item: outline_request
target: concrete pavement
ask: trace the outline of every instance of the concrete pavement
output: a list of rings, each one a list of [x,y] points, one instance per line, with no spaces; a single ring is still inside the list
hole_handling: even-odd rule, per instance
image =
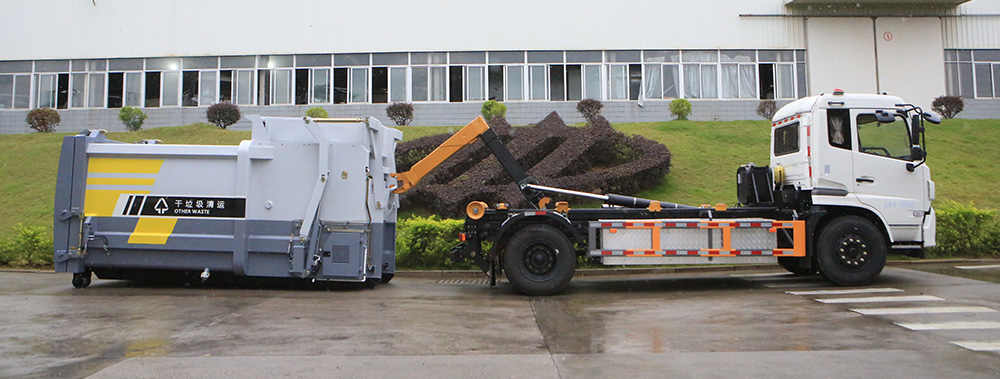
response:
[[[494,377],[498,378],[649,377],[1000,377],[1000,352],[969,350],[955,341],[1000,341],[1000,329],[964,329],[913,331],[899,324],[985,323],[1000,322],[1000,312],[913,314],[870,316],[851,310],[866,307],[927,307],[924,303],[893,301],[882,303],[821,303],[820,299],[927,295],[942,299],[933,301],[935,307],[979,307],[1000,311],[1000,284],[908,269],[888,268],[871,288],[892,288],[899,292],[866,294],[810,295],[812,290],[841,289],[818,277],[794,277],[775,270],[704,272],[575,278],[566,294],[549,297],[524,297],[504,284],[492,289],[476,280],[446,280],[402,277],[371,290],[348,286],[227,283],[200,287],[153,285],[97,280],[88,289],[73,289],[67,274],[0,272],[0,377],[220,377]]]

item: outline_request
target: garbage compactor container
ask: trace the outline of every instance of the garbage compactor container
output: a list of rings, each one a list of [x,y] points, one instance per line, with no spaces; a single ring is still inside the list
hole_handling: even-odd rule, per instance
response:
[[[252,138],[235,146],[179,145],[147,141],[143,143],[122,143],[108,140],[102,131],[93,130],[64,138],[59,163],[54,214],[54,255],[56,272],[74,272],[73,285],[85,288],[92,272],[100,278],[133,279],[156,271],[169,270],[198,273],[229,272],[239,276],[284,277],[353,282],[388,282],[395,270],[395,227],[399,196],[391,192],[397,181],[388,175],[395,171],[394,151],[403,133],[380,123],[376,118],[336,119],[286,118],[247,116],[252,123]]]

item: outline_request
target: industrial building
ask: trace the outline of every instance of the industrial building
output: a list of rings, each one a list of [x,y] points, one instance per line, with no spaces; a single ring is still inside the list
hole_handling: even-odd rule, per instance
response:
[[[239,104],[245,114],[300,116],[310,107],[322,106],[333,116],[370,115],[385,119],[385,105],[399,101],[414,103],[416,125],[462,125],[478,113],[483,100],[504,101],[512,124],[536,122],[554,109],[570,122],[581,121],[574,108],[579,99],[594,98],[605,102],[604,115],[613,122],[661,121],[669,119],[668,103],[681,97],[693,102],[695,120],[759,119],[754,110],[763,98],[783,102],[840,88],[850,92],[889,93],[928,107],[933,98],[946,94],[963,96],[966,103],[965,118],[999,118],[1000,71],[1000,0],[855,0],[547,1],[513,0],[497,2],[383,0],[370,2],[318,1],[263,1],[40,0],[5,3],[0,25],[0,133],[30,132],[24,120],[30,108],[55,107],[62,117],[61,132],[88,128],[123,129],[116,117],[121,106],[141,107],[149,116],[145,128],[204,121],[207,106],[224,100]],[[249,128],[244,120],[236,128]]]

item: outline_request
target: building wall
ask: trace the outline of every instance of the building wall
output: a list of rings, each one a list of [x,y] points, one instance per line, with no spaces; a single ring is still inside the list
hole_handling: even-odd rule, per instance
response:
[[[221,1],[178,0],[101,0],[95,1],[36,0],[5,2],[0,21],[0,35],[5,36],[0,60],[264,54],[338,52],[587,49],[698,48],[802,48],[801,19],[764,18],[758,19],[739,18],[741,13],[782,13],[784,0],[706,0],[702,1],[582,0],[509,0],[501,3],[453,0],[425,1],[394,0],[374,1],[283,1],[261,0]],[[27,38],[11,38],[6,36],[31,36]]]
[[[813,94],[841,89],[850,92],[876,93],[878,87],[872,23],[872,18],[808,18],[807,23],[807,59],[809,66],[810,89]]]
[[[880,17],[875,20],[875,39],[877,48],[878,72],[878,91],[902,95],[904,99],[925,109],[930,109],[933,99],[946,93],[945,80],[942,70],[944,66],[944,50],[937,47],[942,46],[942,29],[940,19],[923,17],[915,18],[898,18]]]

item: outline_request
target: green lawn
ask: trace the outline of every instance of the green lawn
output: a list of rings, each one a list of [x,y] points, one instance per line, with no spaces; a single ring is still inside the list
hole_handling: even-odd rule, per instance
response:
[[[643,197],[692,205],[735,202],[735,173],[739,165],[748,162],[766,165],[768,161],[769,122],[763,121],[711,122],[672,121],[664,122],[619,124],[614,127],[628,134],[640,134],[666,144],[673,154],[671,172],[662,184],[638,195]],[[941,125],[930,125],[927,134],[929,157],[928,162],[937,185],[937,198],[976,203],[978,207],[1000,209],[1000,192],[995,190],[1000,179],[1000,150],[991,149],[1000,145],[1000,120],[947,120]],[[9,237],[13,232],[12,225],[18,223],[51,227],[52,209],[56,170],[61,140],[66,134],[0,135],[0,189],[0,237]],[[192,144],[235,144],[250,137],[250,133],[221,130],[208,124],[195,124],[186,126],[159,128],[127,133],[109,133],[109,139],[127,142],[136,142],[146,139],[158,139],[165,143]],[[432,127],[408,126],[402,128],[406,140],[456,130],[460,127]]]

